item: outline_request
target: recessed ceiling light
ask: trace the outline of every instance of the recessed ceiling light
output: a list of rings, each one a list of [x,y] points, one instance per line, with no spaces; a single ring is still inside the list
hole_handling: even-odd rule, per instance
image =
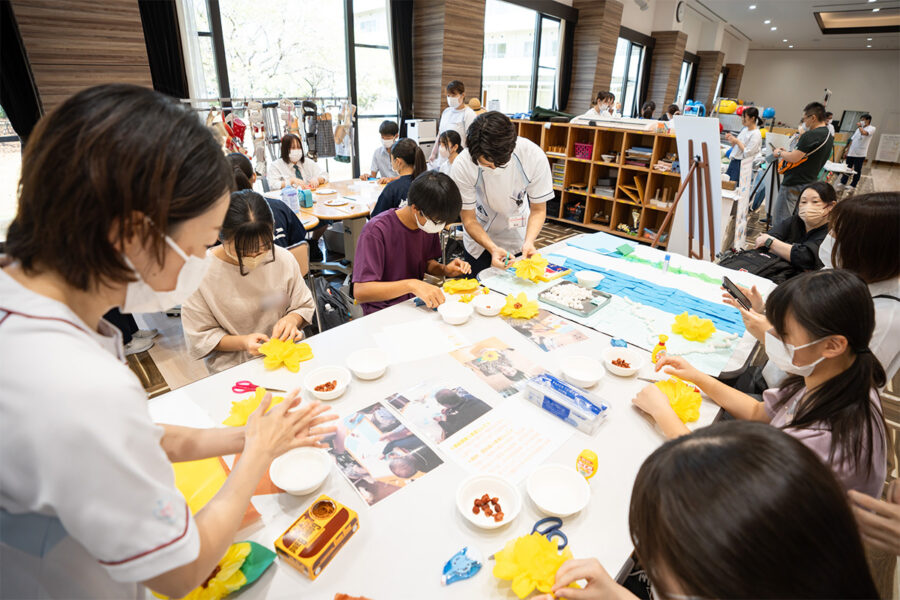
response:
[[[787,39],[783,39],[783,42],[787,42],[788,40]]]
[[[770,28],[771,31],[775,31],[777,30],[777,26],[774,26]]]
[[[868,0],[869,3],[872,3],[876,1],[877,0]]]
[[[872,46],[871,45],[867,45],[867,48],[871,48]]]
[[[873,8],[872,11],[876,13],[880,11],[880,8]]]
[[[868,39],[867,37],[867,41],[872,41],[873,38],[869,37]]]
[[[794,48],[794,46],[793,45],[789,45],[789,48]]]
[[[771,20],[770,19],[766,19],[764,22],[764,24],[770,24],[771,22]]]
[[[749,10],[754,10],[756,9],[756,5],[754,4],[752,4],[748,6]],[[869,1],[873,1],[875,0],[871,0]]]

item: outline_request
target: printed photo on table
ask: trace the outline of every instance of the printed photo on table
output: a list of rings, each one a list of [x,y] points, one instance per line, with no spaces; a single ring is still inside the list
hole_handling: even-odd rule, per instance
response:
[[[396,409],[411,427],[434,443],[440,443],[488,412],[491,407],[461,387],[453,387],[445,385],[421,384],[401,394],[393,394],[387,398],[387,402]]]
[[[531,319],[518,319],[502,317],[511,327],[534,343],[544,351],[547,352],[570,344],[588,339],[586,335],[579,331],[574,324],[559,316],[542,309]]]
[[[451,353],[454,358],[472,371],[502,396],[507,398],[521,390],[526,380],[543,372],[541,368],[530,361],[506,343],[497,338],[488,338],[471,346],[465,347]]]
[[[405,427],[393,413],[382,403],[378,402],[351,414],[338,421],[337,432],[324,440],[335,459],[338,468],[368,504],[373,505],[439,466],[443,462],[427,444]]]

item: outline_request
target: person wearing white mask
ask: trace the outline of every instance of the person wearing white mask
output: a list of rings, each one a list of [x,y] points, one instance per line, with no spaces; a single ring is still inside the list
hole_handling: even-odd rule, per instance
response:
[[[306,157],[303,151],[301,140],[297,135],[289,133],[282,137],[280,159],[271,162],[268,169],[267,178],[270,189],[275,190],[290,186],[299,187],[303,186],[314,189],[328,181],[328,174],[313,160]]]
[[[399,132],[399,128],[396,122],[389,120],[385,120],[379,126],[380,143],[374,151],[369,172],[363,172],[360,177],[360,180],[364,181],[377,178],[378,184],[386,184],[396,179],[400,176],[394,169],[392,165],[391,150],[398,140]]]
[[[460,135],[456,131],[448,130],[440,134],[438,138],[439,155],[443,161],[439,167],[439,171],[449,176],[453,165],[463,147]]]
[[[235,366],[260,354],[259,347],[271,338],[296,341],[303,338],[302,329],[311,322],[315,309],[315,302],[301,275],[298,263],[288,251],[273,242],[274,218],[265,198],[250,189],[231,193],[231,200],[219,236],[221,244],[209,250],[211,267],[200,286],[182,305],[182,322],[186,344],[191,358],[204,359],[209,370],[213,373]]]
[[[467,275],[472,271],[469,264],[457,258],[445,264],[438,262],[442,255],[440,233],[446,225],[455,221],[460,212],[461,200],[458,188],[448,176],[435,171],[427,171],[413,181],[408,191],[408,203],[400,208],[391,208],[369,220],[363,229],[358,243],[353,272],[353,296],[367,315],[414,297],[418,298],[432,309],[443,303],[445,298],[441,289],[422,280],[426,273],[440,278]]]
[[[597,92],[594,105],[585,113],[574,118],[571,122],[588,123],[593,120],[603,119],[607,119],[618,116],[617,111],[617,106],[615,102],[615,95],[611,92],[604,90]]]
[[[453,164],[451,176],[459,188],[462,199],[461,219],[464,227],[465,260],[470,263],[475,274],[488,267],[506,268],[519,252],[526,259],[536,254],[535,241],[546,219],[546,202],[554,198],[550,166],[546,155],[539,146],[525,138],[517,136],[517,129],[507,116],[497,111],[489,111],[477,117],[468,131],[467,146]]]
[[[766,422],[797,438],[828,464],[845,490],[853,490],[880,498],[886,472],[886,433],[878,390],[886,381],[884,369],[869,347],[875,325],[873,302],[863,281],[848,271],[827,269],[794,277],[774,289],[766,303],[766,317],[773,326],[766,334],[766,353],[773,363],[790,375],[779,387],[764,391],[763,403],[698,370],[682,357],[667,354],[657,363],[656,370],[691,382],[736,419]],[[636,406],[653,417],[668,438],[691,433],[671,408],[668,398],[651,383],[633,400]]]
[[[270,400],[264,400],[245,427],[202,429],[153,424],[147,409],[147,396],[136,375],[126,366],[120,336],[101,316],[116,305],[127,313],[160,311],[182,302],[197,288],[207,269],[206,247],[214,242],[228,206],[232,172],[212,133],[178,102],[144,87],[111,83],[77,92],[38,122],[23,155],[17,215],[10,226],[5,248],[10,262],[0,270],[0,452],[4,461],[0,476],[0,595],[9,598],[144,598],[147,588],[169,597],[181,597],[207,580],[235,537],[251,497],[273,458],[294,447],[320,445],[321,437],[335,431],[319,403],[300,403],[296,393],[264,415]],[[171,463],[239,453],[243,454],[220,491],[194,516],[175,484]],[[45,174],[52,168],[57,175],[48,187]]]
[[[790,218],[777,223],[768,233],[759,234],[755,243],[757,249],[764,249],[787,261],[798,271],[805,271],[819,269],[824,265],[819,259],[819,247],[828,233],[828,217],[836,202],[836,193],[831,184],[823,181],[816,181],[806,186],[800,194],[797,213]]]
[[[469,107],[465,101],[465,86],[462,81],[454,80],[448,83],[446,87],[446,94],[447,108],[443,110],[440,120],[438,131],[439,135],[447,131],[454,131],[459,135],[461,140],[460,147],[465,147],[468,129],[477,116],[473,109]],[[433,167],[439,168],[447,161],[439,156],[439,144],[435,144],[428,161]]]

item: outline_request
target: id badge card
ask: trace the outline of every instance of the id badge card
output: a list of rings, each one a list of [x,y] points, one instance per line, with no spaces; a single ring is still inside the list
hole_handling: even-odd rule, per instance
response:
[[[510,216],[508,220],[508,225],[510,229],[524,228],[527,224],[527,220],[526,216],[521,214]]]
[[[516,193],[512,198],[515,207],[516,213],[508,218],[508,225],[510,229],[523,228],[527,225],[527,215],[524,207],[526,206],[527,196],[526,191],[523,189]]]

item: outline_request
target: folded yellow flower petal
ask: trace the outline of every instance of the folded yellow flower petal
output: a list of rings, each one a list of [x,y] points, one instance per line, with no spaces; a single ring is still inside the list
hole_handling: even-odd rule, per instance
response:
[[[532,301],[528,299],[524,292],[514,296],[511,294],[506,296],[505,306],[501,309],[501,314],[508,317],[522,319],[529,319],[538,314],[539,310],[537,301]]]
[[[264,366],[268,369],[273,369],[277,368],[283,364],[287,368],[293,372],[299,372],[299,363],[303,361],[310,360],[313,356],[310,346],[306,343],[302,343],[296,344],[291,341],[285,341],[275,338],[264,343],[259,349],[260,353],[264,355]]]
[[[470,278],[468,279],[455,279],[446,281],[443,286],[443,290],[448,293],[454,294],[463,293],[471,293],[476,291],[481,286],[477,279]]]
[[[517,277],[533,281],[537,281],[540,276],[543,275],[549,262],[548,260],[543,258],[540,254],[535,254],[530,258],[518,260],[513,267]]]
[[[702,400],[699,390],[692,384],[684,381],[678,378],[673,377],[667,380],[656,382],[655,385],[666,395],[673,410],[683,423],[697,421],[699,418],[699,410]]]
[[[533,591],[535,587],[535,583],[527,573],[522,573],[513,578],[511,586],[512,591],[521,599],[523,599]]]
[[[702,342],[708,339],[716,330],[714,323],[709,319],[703,319],[696,315],[690,315],[686,312],[676,316],[672,328],[673,333],[680,334],[687,340]]]
[[[231,545],[217,565],[209,579],[186,595],[183,600],[220,600],[233,592],[238,590],[246,584],[246,577],[240,569],[250,552],[251,545],[245,542]]]
[[[232,406],[229,415],[222,423],[228,426],[242,426],[246,424],[249,417],[259,406],[267,391],[261,387],[257,387],[253,395],[241,400],[232,402]],[[284,397],[272,397],[270,406],[267,412],[274,406],[284,400]]]
[[[507,543],[503,550],[495,554],[495,565],[492,572],[497,579],[511,580],[511,589],[520,598],[524,598],[536,588],[545,593],[550,591],[555,582],[555,574],[562,563],[571,558],[572,554],[567,548],[560,554],[556,540],[550,540],[536,533],[526,536],[522,536]]]

